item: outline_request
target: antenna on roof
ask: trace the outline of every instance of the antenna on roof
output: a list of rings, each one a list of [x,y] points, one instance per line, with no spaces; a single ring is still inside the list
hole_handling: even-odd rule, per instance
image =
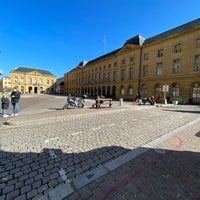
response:
[[[107,47],[106,44],[106,34],[103,39],[104,47],[104,52],[105,54],[107,50],[106,47]]]

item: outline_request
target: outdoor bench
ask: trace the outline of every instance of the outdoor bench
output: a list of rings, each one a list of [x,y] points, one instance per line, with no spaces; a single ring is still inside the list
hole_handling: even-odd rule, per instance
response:
[[[112,105],[112,98],[100,98],[96,99],[95,105],[94,103],[92,106],[93,107],[99,108],[103,105],[108,105],[110,108]]]

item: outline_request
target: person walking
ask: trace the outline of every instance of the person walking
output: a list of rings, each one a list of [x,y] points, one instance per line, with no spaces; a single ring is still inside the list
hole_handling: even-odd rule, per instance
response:
[[[19,104],[20,94],[17,89],[18,88],[13,88],[13,90],[10,96],[11,96],[12,109],[12,113],[11,116],[17,116],[19,111]]]
[[[8,107],[9,109],[9,102],[8,93],[6,92],[4,92],[2,98],[1,97],[2,109],[2,116],[4,117],[8,117],[7,112]]]

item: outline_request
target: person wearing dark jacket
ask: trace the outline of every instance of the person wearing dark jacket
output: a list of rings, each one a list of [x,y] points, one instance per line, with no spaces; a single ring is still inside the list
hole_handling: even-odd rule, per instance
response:
[[[2,109],[2,116],[4,117],[8,117],[7,112],[8,107],[9,109],[9,100],[7,92],[4,92],[2,98],[1,97]]]
[[[19,104],[20,94],[15,87],[14,89],[13,87],[13,91],[10,96],[11,96],[12,111],[11,117],[12,116],[17,116],[19,111]]]

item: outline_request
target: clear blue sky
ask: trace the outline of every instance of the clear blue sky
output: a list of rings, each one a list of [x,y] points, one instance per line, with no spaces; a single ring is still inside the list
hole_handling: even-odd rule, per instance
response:
[[[200,17],[200,0],[101,0],[0,0],[0,68],[3,72],[4,76],[9,76],[11,70],[21,66],[48,70],[59,78],[79,64],[83,60],[89,61],[121,47],[122,47],[126,40],[138,34],[142,35],[143,37],[148,38],[196,19]]]

